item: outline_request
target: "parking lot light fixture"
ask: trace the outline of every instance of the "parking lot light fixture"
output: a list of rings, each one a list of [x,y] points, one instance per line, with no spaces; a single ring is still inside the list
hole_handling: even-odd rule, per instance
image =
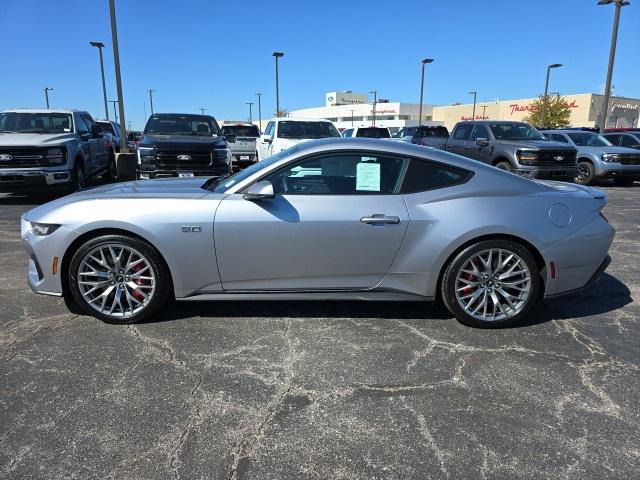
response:
[[[284,52],[277,52],[277,51],[272,54],[275,59],[275,71],[276,93],[276,117],[280,117],[279,91],[279,70],[278,59],[284,56]]]
[[[375,126],[376,119],[376,115],[377,97],[377,91],[371,91],[368,93],[370,93],[374,95],[373,108],[373,118],[372,125]]]
[[[428,58],[421,61],[422,66],[421,67],[421,79],[420,92],[419,115],[418,126],[421,126],[422,122],[423,97],[424,81],[425,65],[431,63],[435,60]]]
[[[50,87],[45,87],[43,90],[45,94],[45,96],[46,108],[49,109],[50,107],[49,100],[48,91],[53,91],[54,89]]]
[[[626,0],[599,0],[597,4],[600,5],[608,5],[615,2],[615,10],[611,41],[610,51],[605,89],[603,103],[603,117],[600,126],[600,133],[604,133],[606,128],[609,109],[609,102],[611,91],[611,87],[613,70],[616,50],[619,25],[621,7],[630,5],[630,2]]]
[[[471,120],[474,121],[475,119],[476,105],[477,95],[477,91],[470,91],[469,94],[473,95],[474,100],[473,101],[473,105],[472,116]]]
[[[107,97],[105,77],[104,70],[103,55],[102,48],[104,48],[104,43],[95,41],[90,41],[90,45],[97,48],[99,52],[100,65],[102,85],[105,114],[106,120],[109,120],[108,104]]]
[[[545,87],[542,110],[541,115],[540,121],[542,127],[546,127],[546,117],[548,98],[548,92],[550,73],[551,69],[558,68],[564,66],[561,64],[552,64],[547,67]]]
[[[259,124],[259,129],[261,133],[262,131],[262,126],[261,103],[261,99],[262,93],[259,92],[254,94],[258,97],[258,104]]]
[[[252,107],[254,103],[255,102],[245,102],[249,107],[249,123],[253,124],[252,115]]]

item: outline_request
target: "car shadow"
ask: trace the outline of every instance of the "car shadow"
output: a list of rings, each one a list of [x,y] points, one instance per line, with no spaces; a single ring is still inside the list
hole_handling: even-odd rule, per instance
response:
[[[170,303],[153,317],[141,323],[157,323],[180,320],[195,317],[230,318],[262,317],[277,318],[287,317],[308,318],[363,319],[407,319],[448,320],[454,318],[440,302],[381,302],[359,301],[184,301]],[[607,314],[632,302],[631,293],[627,286],[614,277],[605,273],[593,286],[583,291],[556,299],[540,302],[524,320],[507,328],[518,328],[529,327],[555,320],[584,318],[590,316]]]
[[[45,194],[40,194],[22,195],[20,194],[0,195],[0,205],[29,206],[36,206],[41,205],[66,195],[64,193],[54,194],[49,192]]]

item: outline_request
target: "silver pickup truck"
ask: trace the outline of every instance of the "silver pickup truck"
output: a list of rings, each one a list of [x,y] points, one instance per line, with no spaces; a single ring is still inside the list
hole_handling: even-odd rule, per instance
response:
[[[104,175],[114,178],[116,174],[115,156],[113,144],[87,112],[75,110],[41,109],[14,109],[0,111],[0,192],[43,193],[51,189],[78,190],[83,188],[86,181],[94,177]]]
[[[249,123],[226,123],[221,127],[222,133],[226,140],[232,155],[232,160],[234,168],[243,168],[258,161],[257,154],[256,141],[260,136],[260,131],[256,125]]]

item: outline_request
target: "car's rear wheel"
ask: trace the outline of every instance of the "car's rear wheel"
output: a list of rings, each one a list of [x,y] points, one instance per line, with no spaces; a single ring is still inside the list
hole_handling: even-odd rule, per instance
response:
[[[624,177],[620,177],[618,178],[614,178],[613,181],[616,186],[627,187],[633,185],[633,184],[635,180],[634,178]]]
[[[499,169],[511,172],[513,169],[512,165],[507,161],[499,161],[495,166]]]
[[[449,310],[461,323],[472,326],[489,328],[506,326],[517,322],[527,315],[538,300],[540,281],[535,260],[530,251],[522,245],[514,241],[498,239],[479,242],[464,249],[449,264],[444,274],[442,284],[442,299]]]
[[[588,161],[584,160],[578,162],[578,174],[575,178],[575,183],[583,185],[589,185],[594,181],[596,174],[594,165]]]
[[[94,316],[108,323],[127,324],[150,318],[165,303],[169,295],[171,283],[170,274],[159,253],[149,244],[136,238],[120,235],[104,235],[90,240],[79,248],[73,256],[69,268],[69,288],[76,302],[88,314]]]

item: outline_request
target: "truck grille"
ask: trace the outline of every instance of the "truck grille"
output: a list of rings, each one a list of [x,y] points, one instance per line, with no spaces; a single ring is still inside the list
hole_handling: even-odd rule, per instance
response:
[[[640,165],[640,155],[626,154],[628,155],[620,155],[619,158],[619,163],[623,165]]]
[[[182,169],[192,169],[195,167],[207,167],[213,164],[213,159],[212,153],[208,150],[192,150],[188,151],[180,150],[159,150],[157,153],[157,164],[159,168]]]
[[[532,163],[537,166],[567,166],[576,165],[577,158],[576,156],[576,152],[560,151],[540,151],[536,153],[539,159]],[[557,160],[556,157],[563,157],[563,160]]]
[[[18,168],[47,167],[52,165],[49,159],[45,157],[46,149],[25,149],[13,148],[7,149],[0,149],[0,169],[5,168]]]

